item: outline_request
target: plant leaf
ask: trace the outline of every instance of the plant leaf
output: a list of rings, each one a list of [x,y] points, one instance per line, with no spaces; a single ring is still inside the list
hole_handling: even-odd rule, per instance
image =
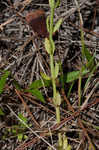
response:
[[[49,0],[49,4],[50,8],[54,8],[55,6],[55,0]]]
[[[68,72],[68,73],[64,75],[64,82],[68,83],[78,79],[80,74],[80,71],[71,71],[73,72]],[[82,71],[82,75],[86,75],[89,71],[86,69]]]
[[[90,72],[94,67],[95,65],[94,61],[95,57],[93,55],[92,58],[87,62],[86,66],[89,70],[90,68]]]
[[[48,15],[46,21],[47,29],[48,33],[50,30],[49,19],[50,19]]]
[[[59,71],[59,64],[57,63],[55,63],[55,69],[54,74],[55,72],[55,78],[57,78]]]
[[[84,54],[88,62],[89,62],[92,57],[92,56],[87,48],[85,46],[84,50]]]
[[[75,82],[73,81],[71,84],[67,93],[67,97],[68,99],[70,95],[73,88],[73,86]]]
[[[51,85],[51,81],[49,80],[42,80],[44,81],[40,80],[36,80],[33,82],[32,83],[29,87],[29,89],[38,89],[44,87],[44,86],[47,87]]]
[[[28,137],[27,135],[24,135],[24,136],[25,141]]]
[[[6,81],[8,77],[10,74],[10,72],[9,71],[5,71],[5,72],[1,78],[0,81],[0,95],[3,91],[4,87],[6,83]]]
[[[57,0],[56,5],[55,3],[55,8],[57,8],[60,4],[60,0]]]
[[[62,101],[61,96],[58,91],[56,94],[55,104],[56,106],[60,106]]]
[[[41,72],[41,75],[43,79],[47,80],[51,80],[51,78],[47,75],[46,74]]]
[[[72,149],[71,145],[68,145],[66,149],[67,150],[71,150]]]
[[[47,37],[46,39],[45,37],[45,44],[44,42],[45,48],[48,54],[51,54],[51,47],[50,42]]]
[[[13,134],[16,134],[16,129],[18,128],[13,128],[12,131]],[[8,131],[11,132],[11,130]]]
[[[45,103],[45,100],[41,92],[39,91],[41,90],[35,89],[28,89],[25,91],[29,92],[39,100],[44,103]]]
[[[19,113],[18,116],[23,122],[27,123],[27,118],[22,115],[22,113]]]
[[[5,115],[1,108],[0,109],[0,116],[4,116]]]
[[[63,19],[61,17],[57,22],[54,27],[53,32],[54,33],[59,29],[62,23]]]
[[[20,133],[17,135],[19,142],[21,142],[22,141],[23,135],[24,134]]]

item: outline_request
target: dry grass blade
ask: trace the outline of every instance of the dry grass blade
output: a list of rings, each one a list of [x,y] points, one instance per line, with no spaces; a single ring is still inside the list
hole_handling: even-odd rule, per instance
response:
[[[10,23],[14,21],[15,19],[16,18],[11,18],[9,19],[3,23],[0,24],[0,28],[2,32],[4,28],[4,26],[5,26]]]
[[[97,82],[95,86],[94,86],[92,90],[89,94],[84,102],[81,107],[81,111],[82,110],[88,105],[88,101],[96,89],[99,85],[99,82]]]

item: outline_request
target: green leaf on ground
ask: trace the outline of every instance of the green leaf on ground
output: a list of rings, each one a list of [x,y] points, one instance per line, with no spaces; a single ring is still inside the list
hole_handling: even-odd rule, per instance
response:
[[[4,116],[5,115],[1,108],[0,109],[0,116]]]
[[[2,93],[5,86],[6,82],[7,79],[10,74],[10,72],[9,71],[5,71],[5,72],[2,76],[0,80],[0,95]]]
[[[19,113],[18,116],[23,122],[27,123],[27,118],[22,115],[22,113]]]
[[[41,90],[35,89],[27,89],[26,91],[30,93],[34,96],[39,100],[44,103],[45,103],[45,100],[41,92],[39,91]]]
[[[32,83],[29,87],[29,89],[38,89],[44,87],[49,87],[51,85],[51,81],[49,80],[36,80],[33,82]]]
[[[64,74],[64,82],[69,83],[73,81],[78,79],[80,74],[80,71],[74,71],[70,72],[66,73],[68,74]],[[82,76],[87,74],[89,71],[85,69],[85,70],[82,71]]]
[[[23,138],[23,135],[24,134],[20,133],[17,135],[19,142],[21,142]]]

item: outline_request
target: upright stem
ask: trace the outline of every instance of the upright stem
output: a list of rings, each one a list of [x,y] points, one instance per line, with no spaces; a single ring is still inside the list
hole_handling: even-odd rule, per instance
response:
[[[53,25],[54,11],[55,7],[51,7],[50,23],[50,27],[49,38],[51,47],[50,62],[51,76],[52,80],[53,92],[53,103],[55,104],[56,98],[56,93],[57,95],[56,89],[55,74],[54,57],[53,59],[54,52],[53,47]],[[59,106],[57,106],[55,105],[56,112],[56,117],[57,123],[60,123],[60,110]],[[58,134],[59,146],[62,146],[62,140],[61,133]]]
[[[50,23],[50,31],[49,35],[50,43],[52,41],[53,29],[53,24],[54,12],[54,8],[51,8]]]
[[[80,74],[78,82],[78,102],[79,100],[78,104],[79,102],[79,108],[81,104],[81,81],[82,79],[81,74]]]
[[[53,101],[55,101],[56,93],[56,86],[54,74],[54,63],[53,54],[54,56],[53,48],[53,44],[52,46],[53,40],[53,23],[54,13],[54,9],[56,8],[52,7],[51,8],[50,22],[50,28],[49,37],[51,48],[50,61],[51,77],[52,78],[53,92]]]
[[[51,75],[52,80],[53,92],[53,102],[55,105],[56,97],[56,86],[54,74],[54,62],[53,55],[50,55],[50,61]],[[55,106],[56,112],[56,117],[57,123],[60,123],[60,107],[59,106]],[[62,138],[61,133],[58,133],[59,146],[61,147],[62,145]]]
[[[50,55],[50,62],[51,74],[52,81],[53,89],[53,98],[55,101],[56,93],[56,85],[54,75],[54,62],[53,55]]]
[[[57,123],[60,123],[60,107],[58,106],[56,106],[56,117]],[[61,133],[58,133],[58,142],[60,148],[62,145],[62,137]]]
[[[53,92],[53,102],[55,105],[56,97],[56,85],[55,80],[54,69],[55,71],[54,64],[53,51],[52,49],[52,54],[50,56],[50,62],[51,76],[52,80]],[[55,106],[56,112],[56,117],[57,123],[60,123],[60,110],[59,106]],[[58,141],[60,148],[62,145],[62,140],[61,133],[58,133]],[[52,34],[51,32],[50,35],[50,44],[52,41]],[[50,31],[52,32],[52,30]]]

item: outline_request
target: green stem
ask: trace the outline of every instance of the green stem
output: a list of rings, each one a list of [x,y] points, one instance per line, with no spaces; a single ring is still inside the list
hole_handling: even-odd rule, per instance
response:
[[[57,102],[56,97],[56,84],[54,74],[54,60],[53,55],[54,54],[50,55],[50,61],[51,75],[52,80],[53,92],[53,103],[55,104],[55,102],[56,100]],[[59,106],[57,106],[55,105],[56,110],[56,117],[57,123],[60,123],[60,110]],[[62,138],[61,133],[58,133],[58,137],[59,147],[63,146],[62,145]]]
[[[56,106],[56,115],[57,123],[60,123],[60,110],[59,106]]]
[[[52,7],[51,8],[50,23],[50,27],[49,38],[51,46],[50,62],[51,76],[52,80],[53,92],[53,103],[55,104],[56,98],[56,93],[57,95],[56,91],[56,87],[55,74],[54,70],[55,71],[54,61],[53,54],[54,56],[53,47],[53,25],[54,11],[55,7],[54,6]],[[57,123],[60,123],[60,110],[59,106],[57,106],[55,105],[56,112],[56,117]],[[62,146],[62,140],[61,133],[58,134],[59,146]]]
[[[60,110],[59,106],[56,106],[56,117],[57,123],[60,123]],[[58,139],[59,147],[63,146],[62,145],[62,137],[61,133],[58,133]]]
[[[81,50],[82,54],[82,59],[83,63],[84,61],[85,51],[84,53],[85,49],[85,45],[84,38],[84,33],[81,25],[81,39],[82,51]]]
[[[52,7],[51,9],[50,22],[50,27],[49,38],[51,46],[51,54],[53,54],[53,23],[54,13],[54,9],[56,8]]]
[[[78,84],[78,95],[79,99],[78,97],[79,101],[79,108],[81,104],[81,84],[82,78],[80,74]]]
[[[52,81],[53,89],[53,98],[55,102],[56,92],[56,85],[54,75],[54,64],[53,55],[50,55],[50,62],[51,74]]]
[[[54,12],[54,8],[51,8],[51,12],[50,21],[50,30],[49,39],[52,40],[53,30],[53,24]]]

